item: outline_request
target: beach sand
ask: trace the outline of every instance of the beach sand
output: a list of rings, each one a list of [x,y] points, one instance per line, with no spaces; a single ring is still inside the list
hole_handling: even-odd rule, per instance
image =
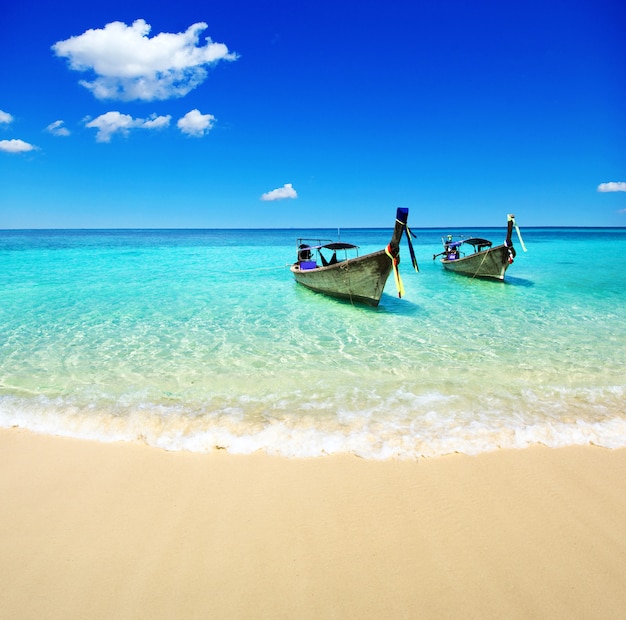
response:
[[[413,461],[367,461],[350,456],[295,460],[259,455],[171,453],[133,444],[107,444],[41,436],[16,429],[0,431],[0,617],[9,619],[188,618],[357,619],[414,618],[624,618],[626,613],[626,451],[591,447],[493,452],[474,457],[459,455]]]

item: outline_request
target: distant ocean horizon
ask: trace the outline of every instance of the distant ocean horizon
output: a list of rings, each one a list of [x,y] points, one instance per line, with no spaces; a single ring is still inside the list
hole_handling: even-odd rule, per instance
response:
[[[125,232],[173,232],[177,233],[184,232],[255,232],[279,231],[296,232],[301,231],[305,233],[315,230],[337,231],[343,229],[353,231],[366,230],[388,230],[387,226],[344,227],[330,226],[312,228],[292,227],[195,227],[84,227],[70,228],[66,227],[50,228],[0,228],[0,233],[38,233],[49,232],[53,233],[74,232],[92,232],[96,233]],[[524,230],[570,230],[575,231],[580,230],[599,231],[626,230],[626,226],[569,226],[557,225],[551,226],[542,225],[538,226],[524,226]],[[482,226],[466,227],[460,226],[450,227],[434,226],[430,227],[424,226],[419,228],[411,229],[423,231],[437,231],[443,234],[448,231],[465,232],[470,230],[493,231],[501,231],[503,226]]]
[[[391,276],[378,308],[352,305],[310,292],[296,284],[287,266],[295,259],[296,237],[337,238],[359,244],[361,253],[382,249],[389,242],[391,228],[171,229],[64,229],[0,230],[0,427],[102,441],[138,441],[166,450],[257,452],[293,457],[315,457],[346,452],[366,459],[417,458],[532,446],[600,445],[609,448],[626,447],[626,273],[622,265],[626,247],[626,227],[539,227],[521,227],[528,253],[512,238],[518,254],[503,283],[473,279],[446,272],[433,256],[441,250],[441,238],[450,231],[503,242],[505,227],[412,228],[420,273],[412,272],[406,242],[402,241],[400,270],[407,293],[399,299]]]

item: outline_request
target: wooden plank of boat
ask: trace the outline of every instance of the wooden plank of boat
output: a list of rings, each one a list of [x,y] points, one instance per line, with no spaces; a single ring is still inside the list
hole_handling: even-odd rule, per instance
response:
[[[378,305],[388,278],[392,270],[398,266],[400,259],[399,245],[402,234],[407,228],[408,209],[398,208],[393,235],[387,248],[365,255],[341,260],[337,258],[337,250],[358,250],[356,245],[340,243],[330,243],[316,246],[300,245],[298,253],[298,261],[291,266],[291,271],[298,283],[314,291],[333,297],[374,306]],[[333,258],[331,262],[324,259],[321,249],[333,250]],[[312,251],[317,251],[317,260],[313,260]],[[409,231],[406,235],[410,242]],[[413,265],[418,268],[414,260]]]
[[[363,303],[374,306],[378,305],[387,280],[392,268],[392,262],[383,249],[379,251],[359,257],[347,259],[328,266],[321,266],[311,269],[303,269],[299,263],[292,265],[291,270],[297,282],[314,291],[338,298]]]
[[[441,262],[446,270],[473,277],[503,280],[506,271],[511,263],[509,261],[509,249],[504,244],[490,249],[483,250],[464,257],[449,259],[443,258]]]

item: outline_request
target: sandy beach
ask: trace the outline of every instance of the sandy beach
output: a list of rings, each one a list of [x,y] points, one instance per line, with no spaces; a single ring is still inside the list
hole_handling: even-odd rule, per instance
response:
[[[106,444],[42,436],[14,429],[0,431],[0,617],[13,619],[140,618],[622,618],[626,607],[626,451],[591,447],[493,452],[475,457],[458,455],[415,461],[368,461],[348,456],[293,460],[260,455],[238,456],[219,451],[209,455],[167,452],[132,444]]]

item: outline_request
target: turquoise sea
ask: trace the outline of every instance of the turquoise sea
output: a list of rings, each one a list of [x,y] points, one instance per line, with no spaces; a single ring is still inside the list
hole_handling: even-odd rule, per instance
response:
[[[296,284],[287,266],[295,259],[296,237],[337,238],[337,230],[188,230],[0,231],[0,426],[103,441],[140,441],[166,450],[256,452],[304,458],[345,452],[369,459],[430,457],[455,452],[474,454],[499,448],[592,444],[613,448],[626,446],[626,229],[522,228],[527,253],[513,235],[517,256],[504,283],[476,280],[446,272],[432,256],[441,250],[441,237],[451,231],[486,237],[499,244],[504,240],[505,228],[455,231],[416,228],[415,251],[421,272],[412,271],[405,239],[402,243],[400,269],[407,294],[399,300],[391,275],[379,307],[356,306],[313,293]],[[386,247],[392,229],[341,229],[341,239],[359,244],[363,253]]]

